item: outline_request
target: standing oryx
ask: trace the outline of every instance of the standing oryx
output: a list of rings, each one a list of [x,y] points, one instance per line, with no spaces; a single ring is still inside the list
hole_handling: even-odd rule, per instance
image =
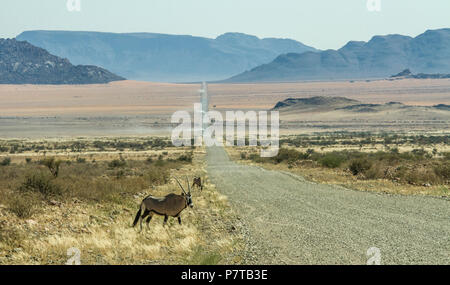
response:
[[[180,225],[181,225],[181,219],[180,215],[183,210],[188,207],[188,206],[192,208],[193,204],[191,194],[191,190],[188,177],[186,177],[189,192],[187,193],[177,178],[175,178],[178,184],[181,188],[183,192],[181,195],[174,194],[170,194],[164,197],[155,197],[149,196],[144,199],[141,204],[138,212],[133,223],[134,228],[140,219],[140,228],[142,232],[142,221],[148,216],[146,223],[148,228],[151,220],[154,214],[164,216],[164,225],[166,224],[169,216],[177,218]]]
[[[197,186],[199,189],[200,187],[201,192],[203,190],[203,186],[201,177],[194,177],[192,187]]]

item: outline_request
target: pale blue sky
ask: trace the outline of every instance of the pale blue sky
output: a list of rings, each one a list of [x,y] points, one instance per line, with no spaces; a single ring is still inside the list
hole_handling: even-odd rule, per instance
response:
[[[80,30],[114,32],[151,32],[175,34],[188,34],[213,38],[225,32],[241,32],[255,35],[259,37],[279,37],[295,39],[320,49],[339,48],[350,40],[369,40],[373,35],[400,34],[415,36],[429,29],[450,27],[450,0],[381,0],[381,12],[368,12],[366,5],[367,0],[186,0],[81,0],[81,12],[69,12],[66,7],[67,0],[0,0],[0,37],[14,37],[23,31],[39,29],[48,30]]]

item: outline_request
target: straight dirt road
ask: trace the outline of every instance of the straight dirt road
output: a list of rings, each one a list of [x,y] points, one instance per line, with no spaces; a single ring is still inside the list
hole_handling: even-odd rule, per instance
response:
[[[268,264],[366,264],[369,258],[378,259],[377,249],[367,256],[368,248],[378,247],[381,264],[450,264],[450,201],[444,199],[428,197],[388,195],[355,191],[333,186],[311,183],[291,174],[265,170],[259,167],[242,165],[232,162],[223,148],[211,146],[208,150],[207,161],[209,178],[221,193],[226,195],[248,229],[247,234],[255,258],[252,262]]]

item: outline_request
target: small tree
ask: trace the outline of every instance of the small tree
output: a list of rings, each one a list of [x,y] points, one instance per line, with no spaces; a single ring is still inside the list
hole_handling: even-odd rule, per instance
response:
[[[372,167],[372,165],[370,161],[366,159],[360,158],[362,159],[356,159],[350,162],[349,169],[351,171],[353,175],[363,174]]]

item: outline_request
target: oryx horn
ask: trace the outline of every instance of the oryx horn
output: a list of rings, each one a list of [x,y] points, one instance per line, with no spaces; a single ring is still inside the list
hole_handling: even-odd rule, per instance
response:
[[[187,194],[184,188],[177,178],[175,176],[175,179],[180,187],[181,187],[182,191],[187,195]]]

